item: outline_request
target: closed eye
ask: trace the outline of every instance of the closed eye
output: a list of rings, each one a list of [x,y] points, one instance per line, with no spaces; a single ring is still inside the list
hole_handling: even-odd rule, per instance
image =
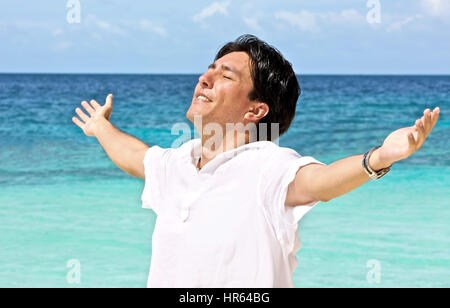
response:
[[[223,77],[226,79],[232,80],[233,79],[229,77],[224,75]]]

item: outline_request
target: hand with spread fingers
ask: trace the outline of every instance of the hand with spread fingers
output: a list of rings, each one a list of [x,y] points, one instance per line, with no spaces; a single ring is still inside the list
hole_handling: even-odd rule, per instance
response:
[[[77,107],[75,110],[79,117],[72,117],[72,121],[83,131],[85,135],[92,137],[96,137],[102,147],[113,162],[121,169],[134,177],[145,178],[145,171],[142,163],[149,146],[140,140],[118,129],[109,121],[113,107],[113,95],[109,93],[103,106],[94,100],[89,103],[84,100],[81,104],[87,113]]]
[[[112,112],[113,106],[113,95],[109,94],[104,105],[100,105],[97,101],[91,100],[89,104],[86,100],[81,103],[88,115],[80,108],[76,108],[75,111],[80,118],[74,117],[73,116],[72,121],[79,127],[80,127],[87,136],[94,137],[97,123],[102,120],[109,120]]]
[[[371,177],[368,176],[368,172],[364,170],[366,155],[359,154],[342,159],[325,166],[317,164],[312,164],[302,167],[303,172],[298,172],[295,179],[294,184],[289,187],[286,201],[286,205],[308,204],[317,200],[326,202],[347,193],[369,181]],[[384,141],[382,146],[374,149],[368,157],[368,163],[371,171],[383,173],[389,171],[388,167],[396,162],[407,158],[422,147],[426,139],[438,121],[440,111],[438,106],[432,112],[428,109],[425,110],[423,116],[415,122],[413,126],[401,128],[391,133]]]
[[[396,162],[407,158],[420,149],[437,122],[438,121],[440,109],[437,107],[432,111],[426,109],[420,119],[417,119],[413,126],[401,128],[391,133],[384,141],[382,146],[373,153],[370,163],[373,169],[378,170],[388,167]]]

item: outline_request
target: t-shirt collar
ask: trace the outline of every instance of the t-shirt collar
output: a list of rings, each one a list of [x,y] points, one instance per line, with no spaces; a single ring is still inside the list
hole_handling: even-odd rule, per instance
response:
[[[212,173],[219,167],[228,161],[232,159],[241,153],[247,150],[252,150],[264,148],[268,146],[273,146],[275,143],[268,141],[262,141],[252,142],[224,152],[220,153],[205,165],[203,167],[200,171],[197,167],[201,154],[201,140],[202,139],[199,138],[191,140],[192,146],[190,152],[190,160],[195,169],[199,173]]]

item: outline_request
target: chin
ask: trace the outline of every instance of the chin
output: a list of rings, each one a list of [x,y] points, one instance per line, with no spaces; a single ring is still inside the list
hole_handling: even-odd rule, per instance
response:
[[[190,112],[190,108],[186,113],[185,115],[187,119],[191,122],[193,122],[194,115]]]
[[[193,122],[194,120],[194,116],[201,115],[199,116],[203,116],[203,112],[202,111],[197,109],[194,105],[191,105],[189,109],[188,109],[186,113],[186,117],[189,121]]]
[[[203,117],[204,118],[210,112],[210,108],[206,108],[204,107],[209,107],[202,104],[192,103],[190,107],[187,111],[186,114],[186,116],[192,123],[194,119],[195,118],[193,117],[198,115]]]

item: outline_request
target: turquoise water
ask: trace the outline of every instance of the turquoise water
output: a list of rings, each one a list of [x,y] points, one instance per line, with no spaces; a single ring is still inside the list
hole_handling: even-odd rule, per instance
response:
[[[142,75],[0,75],[0,287],[145,287],[151,256],[151,237],[156,217],[152,211],[141,209],[140,196],[144,182],[128,176],[114,166],[94,139],[85,137],[71,121],[73,110],[81,100],[93,98],[102,101],[108,92],[115,93],[115,109],[112,116],[113,124],[151,144],[169,146],[178,136],[171,135],[171,126],[177,122],[183,122],[198,76]],[[426,107],[441,106],[441,118],[424,147],[408,160],[394,165],[392,172],[379,181],[369,183],[344,196],[317,206],[300,223],[300,234],[304,248],[298,253],[299,265],[294,275],[295,287],[450,287],[450,116],[450,77],[396,76],[301,76],[303,94],[299,103],[295,120],[290,130],[280,141],[281,145],[293,148],[303,155],[311,155],[326,163],[351,155],[358,154],[381,142],[392,130],[412,124]],[[66,278],[68,272],[67,261],[77,259],[82,267],[80,284],[69,284]],[[377,260],[381,266],[379,283],[371,284],[366,280],[368,260]]]

